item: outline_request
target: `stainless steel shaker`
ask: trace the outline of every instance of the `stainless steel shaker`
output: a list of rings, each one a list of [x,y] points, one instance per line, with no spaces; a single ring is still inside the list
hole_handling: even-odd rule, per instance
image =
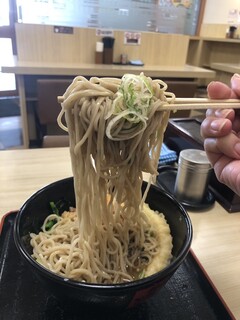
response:
[[[206,194],[210,175],[211,165],[206,155],[205,151],[201,150],[193,149],[187,149],[181,151],[179,156],[178,165],[177,177],[175,182],[174,193],[176,197],[179,201],[184,201],[192,203],[202,203],[203,199]]]

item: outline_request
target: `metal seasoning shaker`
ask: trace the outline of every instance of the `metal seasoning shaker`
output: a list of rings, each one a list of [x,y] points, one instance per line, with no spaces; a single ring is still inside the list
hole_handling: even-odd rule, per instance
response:
[[[121,57],[121,64],[126,65],[128,61],[128,58],[127,54],[121,54],[120,59]]]
[[[175,182],[174,193],[176,197],[179,201],[184,201],[192,203],[200,203],[202,202],[207,190],[210,175],[211,165],[206,155],[206,152],[202,150],[192,149],[187,149],[181,151],[179,156],[178,165],[177,177]]]

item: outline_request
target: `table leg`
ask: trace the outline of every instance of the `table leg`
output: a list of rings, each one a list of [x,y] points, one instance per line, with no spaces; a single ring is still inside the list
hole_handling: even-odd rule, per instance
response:
[[[18,89],[20,104],[20,110],[22,126],[23,145],[24,148],[29,148],[29,132],[28,125],[27,108],[25,91],[24,78],[24,76],[22,75],[16,75],[17,77],[17,81]]]

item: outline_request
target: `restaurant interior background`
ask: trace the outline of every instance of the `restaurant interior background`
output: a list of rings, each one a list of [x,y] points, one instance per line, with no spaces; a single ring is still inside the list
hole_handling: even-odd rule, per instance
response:
[[[223,81],[227,83],[234,72],[240,72],[240,31],[239,24],[240,0],[204,0],[200,1],[140,0],[131,1],[105,0],[0,0],[0,63],[3,71],[0,76],[0,220],[5,222],[0,225],[3,246],[0,249],[0,254],[3,268],[0,295],[0,319],[4,318],[4,311],[12,314],[5,319],[35,319],[40,317],[51,318],[65,318],[62,309],[58,308],[52,295],[42,295],[44,288],[35,282],[24,263],[18,262],[11,235],[13,224],[15,213],[32,194],[46,185],[72,175],[69,148],[39,148],[41,141],[37,140],[38,124],[38,110],[40,99],[51,97],[56,105],[56,93],[48,84],[53,85],[53,81],[58,80],[57,91],[62,81],[71,81],[73,75],[83,73],[89,75],[100,73],[115,76],[129,70],[143,70],[167,81],[177,96],[206,96],[206,84],[215,79]],[[171,307],[177,303],[180,309],[187,313],[187,317],[179,315],[179,319],[199,319],[197,310],[205,312],[210,308],[211,315],[200,319],[216,319],[212,315],[215,309],[220,315],[217,319],[235,319],[222,316],[228,307],[235,317],[240,320],[240,273],[240,197],[224,185],[212,180],[209,191],[202,203],[187,207],[193,226],[193,240],[191,249],[194,254],[194,268],[186,261],[189,278],[180,270],[180,278],[168,286],[170,297],[166,302],[165,307],[175,319],[179,314]],[[160,9],[166,24],[157,25],[156,20],[148,19],[147,30],[136,30],[141,36],[141,44],[124,44],[125,32],[134,32],[131,25],[122,30],[91,25],[73,26],[64,26],[64,20],[47,24],[46,8],[54,4],[62,8],[67,5],[90,2],[96,6],[100,3],[112,3],[118,8],[119,18],[132,21],[128,7],[117,7],[119,3],[129,4],[145,8],[141,15],[149,17],[156,7]],[[95,63],[95,54],[96,44],[103,37],[95,32],[99,29],[106,32],[112,31],[115,38],[114,53],[114,64],[110,65]],[[160,305],[158,295],[155,304],[151,300],[145,313],[140,307],[138,314],[141,319],[148,319],[162,318],[162,311],[158,312]],[[143,61],[144,66],[117,65],[123,53],[133,60],[138,59]],[[175,118],[175,113],[169,122],[168,138],[173,142],[180,137],[176,126],[171,125]],[[180,120],[186,124],[195,123],[195,119],[205,113],[192,111],[187,117],[183,116]],[[97,11],[93,11],[88,23],[97,23],[101,18]],[[174,187],[174,180],[166,176],[160,176],[162,182]],[[18,10],[17,3],[27,3],[30,11]],[[194,141],[197,148],[201,148],[201,138],[198,131]],[[187,25],[177,18],[177,13],[186,14]],[[183,28],[169,32],[161,28],[167,26]],[[207,307],[199,294],[199,290],[204,291]],[[187,8],[190,3],[194,3],[197,13]],[[29,136],[24,135],[23,125],[27,124]],[[237,27],[233,35],[229,33],[229,26]],[[38,24],[35,13],[45,20]],[[189,279],[198,278],[197,288]],[[176,174],[175,163],[167,167],[173,168],[172,174]],[[38,10],[34,11],[30,3],[38,6]],[[41,85],[42,90],[37,90],[37,83]],[[169,5],[168,10],[163,10],[164,5]],[[69,305],[70,317],[73,307]],[[52,111],[52,103],[47,110]],[[221,302],[220,306],[216,302],[217,298]],[[47,95],[43,85],[47,86]],[[198,309],[192,306],[192,300]]]
[[[206,96],[206,87],[209,82],[215,79],[228,82],[232,72],[214,65],[221,63],[238,63],[240,55],[239,43],[240,39],[240,31],[238,27],[240,22],[240,0],[224,0],[180,0],[176,1],[164,0],[114,1],[106,0],[86,1],[88,0],[54,1],[49,0],[43,1],[1,0],[0,9],[0,65],[10,65],[17,61],[44,63],[61,63],[94,64],[95,60],[94,50],[96,42],[101,40],[102,35],[112,35],[115,39],[113,61],[118,65],[122,53],[127,54],[129,59],[143,62],[146,67],[150,65],[177,67],[187,64],[216,71],[214,79],[196,78],[192,79],[172,77],[169,81],[169,87],[183,95]],[[19,104],[19,94],[15,74],[0,72],[0,149],[18,148],[22,146],[22,125]],[[34,91],[27,99],[28,122],[30,133],[30,147],[40,147],[43,129],[38,117],[38,93],[32,82],[32,78],[25,79],[25,85]],[[126,42],[126,32],[133,33],[140,35],[141,41],[135,45]],[[58,128],[47,128],[49,134],[59,134]],[[236,27],[234,36],[228,34],[230,25]],[[201,115],[201,111],[187,114],[191,117]],[[56,77],[70,81],[73,77]],[[40,80],[52,78],[44,75]],[[184,81],[184,88],[178,85]],[[161,51],[165,45],[167,51]],[[177,81],[178,87],[174,86]],[[151,51],[147,49],[150,45]]]

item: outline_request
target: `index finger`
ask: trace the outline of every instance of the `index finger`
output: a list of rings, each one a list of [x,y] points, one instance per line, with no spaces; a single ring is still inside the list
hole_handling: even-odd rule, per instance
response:
[[[240,98],[240,75],[238,74],[234,74],[231,79],[231,85],[232,91],[234,95],[233,98]]]
[[[201,136],[205,139],[208,138],[213,137],[217,138],[222,137],[230,133],[232,128],[232,123],[229,119],[225,118],[207,117],[202,123],[200,128],[200,132]]]

